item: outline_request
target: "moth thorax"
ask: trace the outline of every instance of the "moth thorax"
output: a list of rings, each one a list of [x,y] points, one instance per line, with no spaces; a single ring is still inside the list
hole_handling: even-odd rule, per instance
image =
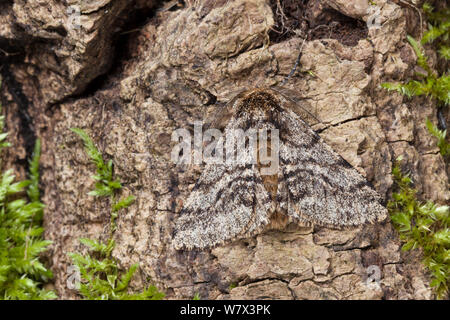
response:
[[[241,103],[241,111],[253,112],[257,110],[272,111],[276,109],[279,104],[279,102],[271,93],[263,91],[258,91],[252,93],[243,99]]]

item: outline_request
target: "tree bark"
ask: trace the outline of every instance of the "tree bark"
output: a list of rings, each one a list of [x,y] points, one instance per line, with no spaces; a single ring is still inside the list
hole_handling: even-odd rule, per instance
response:
[[[13,0],[0,2],[0,37],[3,85],[2,94],[13,142],[18,148],[6,156],[10,164],[23,164],[30,152],[30,142],[34,136],[42,138],[42,186],[45,209],[45,236],[54,242],[46,256],[55,275],[54,286],[60,298],[77,298],[76,292],[67,288],[67,268],[72,263],[66,253],[84,251],[78,240],[82,237],[106,239],[108,235],[109,203],[86,195],[95,184],[91,177],[95,170],[84,153],[82,143],[68,128],[85,128],[107,159],[113,159],[116,173],[124,183],[123,196],[133,194],[138,200],[117,221],[115,257],[124,268],[139,261],[141,271],[131,285],[138,291],[153,282],[171,298],[192,298],[197,292],[202,299],[432,299],[428,276],[420,262],[420,252],[402,252],[398,236],[390,222],[345,230],[289,225],[285,230],[268,230],[254,237],[203,251],[176,251],[171,245],[174,224],[184,202],[203,167],[195,167],[182,171],[171,162],[172,132],[179,128],[193,128],[191,123],[213,117],[218,108],[244,89],[276,86],[287,90],[320,121],[312,124],[328,144],[366,177],[387,201],[392,188],[391,170],[394,159],[403,154],[403,171],[410,171],[421,198],[448,204],[450,195],[445,164],[425,126],[426,117],[436,122],[435,108],[427,98],[408,99],[380,88],[382,82],[405,80],[413,75],[417,58],[406,40],[407,33],[419,38],[422,26],[416,10],[400,1],[377,0],[378,12],[374,21],[363,1],[272,1],[256,0],[163,2],[151,1],[99,0],[81,4],[77,15],[76,1]],[[293,75],[283,83],[295,64],[301,50],[300,62]],[[378,273],[380,281],[368,284]]]

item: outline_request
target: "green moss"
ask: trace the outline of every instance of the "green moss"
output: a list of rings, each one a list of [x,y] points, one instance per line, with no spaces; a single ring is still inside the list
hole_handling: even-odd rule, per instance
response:
[[[438,299],[445,298],[448,294],[450,275],[450,231],[449,227],[450,219],[448,206],[439,206],[431,202],[422,203],[416,199],[416,190],[411,187],[412,181],[410,177],[401,173],[399,162],[402,160],[399,158],[393,168],[393,176],[396,184],[397,190],[392,196],[392,200],[388,203],[388,207],[393,224],[399,233],[399,237],[404,243],[402,250],[410,250],[418,248],[422,250],[424,258],[423,263],[430,272],[431,276],[431,281],[430,285],[434,288]]]
[[[96,166],[96,173],[93,177],[96,181],[95,188],[88,194],[95,197],[106,197],[110,199],[111,207],[110,233],[108,241],[104,242],[85,238],[79,240],[82,244],[88,247],[88,254],[84,255],[77,253],[70,253],[69,255],[80,273],[81,282],[79,285],[79,293],[84,299],[93,300],[158,300],[164,298],[164,294],[158,291],[155,286],[150,286],[145,290],[139,293],[129,293],[128,286],[134,274],[138,268],[138,264],[133,265],[126,271],[121,271],[116,260],[111,255],[115,245],[113,238],[116,227],[115,221],[119,211],[128,208],[135,200],[135,196],[129,196],[116,201],[116,194],[121,190],[122,185],[119,179],[114,177],[112,160],[105,163],[101,154],[86,132],[80,129],[75,128],[71,130],[75,133],[83,140],[86,152],[90,159]]]
[[[393,195],[388,205],[392,221],[399,233],[400,239],[404,241],[403,250],[409,250],[421,248],[424,256],[423,262],[431,275],[431,285],[435,290],[437,298],[443,298],[448,296],[450,265],[450,251],[449,206],[439,206],[429,201],[425,203],[419,202],[416,197],[416,190],[411,187],[412,181],[409,176],[402,173],[398,161],[393,168],[393,174],[398,190]],[[436,13],[430,5],[426,3],[423,8],[430,22],[428,30],[419,42],[408,35],[408,40],[417,55],[417,64],[424,71],[417,75],[417,79],[411,80],[405,83],[385,83],[381,86],[389,90],[395,90],[408,97],[417,96],[427,96],[435,100],[439,106],[446,107],[450,104],[450,75],[446,72],[439,74],[430,67],[429,62],[422,45],[433,42],[438,48],[438,52],[443,59],[450,60],[449,38],[450,34],[450,11],[448,7]],[[450,145],[446,139],[447,130],[440,130],[427,119],[426,127],[430,133],[437,138],[437,142],[441,155],[447,159],[450,153]]]
[[[427,16],[429,21],[429,26],[428,30],[423,36],[420,43],[410,36],[406,37],[417,55],[417,65],[423,69],[423,73],[417,73],[418,79],[409,81],[405,83],[383,83],[381,86],[389,90],[395,90],[408,97],[425,95],[437,100],[439,104],[447,106],[450,104],[450,77],[448,70],[441,74],[433,71],[429,64],[428,57],[426,56],[422,45],[433,43],[437,46],[439,55],[446,60],[450,60],[450,11],[449,7],[437,12],[429,4],[425,3],[423,9]]]
[[[0,172],[0,299],[14,299],[29,300],[34,299],[56,299],[55,292],[42,289],[43,284],[52,278],[52,274],[39,259],[41,253],[45,251],[51,242],[44,240],[42,236],[43,230],[42,225],[43,209],[44,205],[40,200],[40,194],[38,185],[39,180],[40,141],[36,140],[34,153],[29,165],[29,180],[14,182],[15,178],[12,169]],[[6,139],[8,134],[3,132],[4,128],[4,116],[0,116],[0,152],[5,148],[10,146]]]
[[[428,130],[433,136],[437,138],[437,146],[439,147],[441,155],[446,158],[450,155],[450,143],[448,143],[446,139],[447,131],[448,130],[441,130],[436,127],[428,118],[426,124]]]
[[[417,63],[424,71],[424,73],[417,73],[418,80],[410,80],[405,83],[385,83],[381,84],[382,87],[390,91],[394,90],[410,98],[413,96],[428,96],[435,99],[445,106],[450,105],[450,75],[445,73],[440,75],[433,71],[429,65],[427,56],[425,54],[422,46],[413,37],[407,36],[408,40],[412,46],[417,56]]]

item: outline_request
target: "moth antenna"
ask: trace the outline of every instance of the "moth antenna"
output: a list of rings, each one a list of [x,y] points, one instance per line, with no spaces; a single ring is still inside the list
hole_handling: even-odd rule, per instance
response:
[[[300,47],[299,53],[298,55],[295,63],[294,66],[286,78],[282,81],[281,86],[285,85],[290,78],[292,77],[296,70],[300,62],[300,60],[302,52],[303,47],[305,42],[307,38],[304,38],[302,43]]]

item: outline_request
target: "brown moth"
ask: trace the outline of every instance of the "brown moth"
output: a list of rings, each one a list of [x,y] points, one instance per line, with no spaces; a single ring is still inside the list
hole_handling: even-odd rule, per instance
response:
[[[256,145],[256,152],[243,153],[245,161],[230,163],[210,163],[206,165],[199,179],[187,199],[176,223],[173,243],[176,249],[205,249],[234,239],[248,237],[260,232],[270,224],[285,224],[290,221],[305,225],[313,224],[338,228],[382,221],[387,215],[387,210],[381,203],[381,197],[368,183],[364,177],[320,138],[303,119],[305,115],[303,109],[276,90],[269,89],[254,89],[241,93],[228,104],[212,126],[224,130],[226,136],[232,131],[241,129],[246,132],[252,129],[263,133],[262,137],[274,138],[276,134],[278,139],[255,140],[248,134],[240,146]],[[268,154],[278,154],[276,171],[270,171],[267,159],[263,157],[262,148]],[[225,145],[225,154],[231,158],[239,151],[237,146],[229,145],[223,141],[216,141],[220,145]]]

